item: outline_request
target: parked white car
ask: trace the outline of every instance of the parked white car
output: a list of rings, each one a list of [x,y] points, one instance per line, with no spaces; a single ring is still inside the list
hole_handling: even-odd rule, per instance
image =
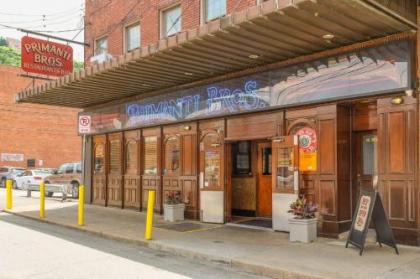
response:
[[[50,172],[43,170],[28,170],[23,173],[15,177],[13,181],[13,188],[19,189],[26,190],[29,184],[35,184],[39,185],[44,178],[50,175]]]

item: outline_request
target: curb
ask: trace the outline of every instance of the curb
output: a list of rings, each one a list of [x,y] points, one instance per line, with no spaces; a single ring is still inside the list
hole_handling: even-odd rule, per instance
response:
[[[90,230],[83,226],[82,227],[75,225],[69,225],[53,221],[46,219],[42,219],[4,209],[0,211],[35,221],[42,222],[70,229],[84,232],[107,239],[126,242],[149,248],[154,250],[167,252],[179,256],[198,261],[224,265],[237,270],[255,274],[274,278],[289,279],[321,279],[322,277],[276,268],[268,266],[259,265],[240,260],[236,260],[232,258],[221,257],[193,251],[156,242],[136,239],[127,238],[110,234],[100,231]]]

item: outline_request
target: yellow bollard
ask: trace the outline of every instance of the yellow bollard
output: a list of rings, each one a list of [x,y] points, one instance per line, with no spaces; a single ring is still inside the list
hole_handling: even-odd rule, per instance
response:
[[[44,181],[41,181],[40,186],[40,206],[39,217],[41,218],[45,218],[45,185]]]
[[[12,184],[14,183],[10,179],[6,181],[6,209],[12,209],[13,202],[12,197]]]
[[[153,214],[155,195],[155,191],[153,190],[149,190],[148,195],[147,215],[146,221],[145,234],[145,239],[147,240],[151,240],[152,238],[152,232],[153,218]]]
[[[79,196],[78,213],[78,224],[79,226],[83,226],[84,224],[84,185],[80,185],[79,188]]]

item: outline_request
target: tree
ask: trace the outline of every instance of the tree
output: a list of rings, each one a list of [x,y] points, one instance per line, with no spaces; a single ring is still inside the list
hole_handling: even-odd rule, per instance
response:
[[[6,46],[0,46],[0,64],[3,64],[15,66],[20,66],[21,62],[21,58],[20,53],[16,51],[16,50]]]
[[[74,60],[73,63],[73,71],[78,71],[84,68],[84,62]]]
[[[4,46],[8,47],[9,46],[8,42],[6,38],[0,36],[0,46]]]

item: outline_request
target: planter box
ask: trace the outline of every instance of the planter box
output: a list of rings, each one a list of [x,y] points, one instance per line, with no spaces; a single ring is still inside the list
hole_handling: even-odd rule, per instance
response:
[[[289,219],[290,231],[290,241],[296,241],[300,242],[307,243],[314,241],[317,237],[317,220],[316,218],[310,219],[299,219],[291,218]]]
[[[177,221],[181,221],[185,219],[184,218],[185,204],[181,203],[182,204],[164,204],[164,220],[167,221],[173,222]]]

